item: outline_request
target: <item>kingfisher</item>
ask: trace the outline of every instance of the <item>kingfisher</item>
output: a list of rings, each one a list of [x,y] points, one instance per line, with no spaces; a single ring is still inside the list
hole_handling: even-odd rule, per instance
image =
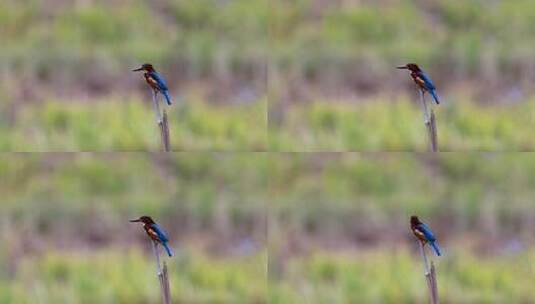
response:
[[[436,92],[436,89],[432,81],[428,75],[424,72],[420,68],[417,64],[413,63],[409,63],[404,66],[396,67],[399,69],[406,69],[410,71],[410,75],[414,81],[419,87],[423,92],[428,92],[432,96],[436,103],[436,104],[440,104],[439,98]]]
[[[131,71],[144,71],[144,76],[146,81],[149,85],[154,91],[156,93],[160,92],[165,98],[167,105],[171,105],[172,103],[168,88],[165,80],[154,68],[152,64],[146,63],[140,67]]]
[[[410,223],[411,229],[413,233],[422,243],[424,246],[427,242],[432,246],[437,256],[441,256],[440,248],[437,243],[436,239],[431,230],[427,225],[420,221],[418,217],[413,215],[410,219]]]
[[[142,216],[137,219],[130,220],[130,222],[143,222],[143,227],[148,235],[153,241],[162,245],[165,249],[170,258],[173,254],[168,244],[169,240],[165,231],[148,216]]]

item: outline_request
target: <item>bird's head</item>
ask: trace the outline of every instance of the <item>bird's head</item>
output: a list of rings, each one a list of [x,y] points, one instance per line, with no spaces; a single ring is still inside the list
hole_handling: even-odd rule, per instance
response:
[[[136,69],[132,70],[133,71],[145,71],[150,72],[154,71],[154,69],[152,65],[153,64],[146,63],[144,64],[140,67]]]
[[[413,63],[409,63],[403,66],[399,66],[396,68],[401,69],[407,69],[413,72],[417,72],[421,71],[421,70],[417,64]]]
[[[130,222],[141,222],[145,224],[153,224],[154,222],[151,217],[147,216],[141,216],[140,218],[136,219],[130,220]]]
[[[414,226],[420,224],[420,221],[418,217],[414,215],[412,217],[411,215],[410,221],[412,226]]]

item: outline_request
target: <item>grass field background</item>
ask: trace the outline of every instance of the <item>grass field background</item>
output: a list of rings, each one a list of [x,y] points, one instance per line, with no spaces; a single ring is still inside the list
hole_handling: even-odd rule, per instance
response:
[[[320,101],[311,103],[306,106],[290,106],[285,110],[283,122],[278,126],[272,124],[269,133],[269,147],[275,151],[305,151],[309,152],[348,151],[415,151],[424,152],[428,150],[427,130],[423,121],[423,112],[416,100],[412,101],[407,97],[398,99],[394,102],[388,98],[376,97],[360,104],[342,103],[328,103]],[[437,123],[438,146],[440,151],[532,151],[535,146],[530,130],[535,126],[535,101],[531,100],[525,103],[502,106],[495,105],[483,106],[460,99],[446,101],[439,106],[433,107]]]
[[[3,47],[0,51],[0,122],[0,151],[88,151],[161,150],[159,130],[155,122],[149,89],[141,74],[130,71],[149,61],[166,78],[174,103],[168,110],[172,150],[216,150],[253,151],[266,150],[267,101],[265,89],[266,75],[267,13],[265,1],[234,1],[227,3],[216,1],[187,1],[177,0],[150,2],[138,0],[120,1],[73,1],[61,0],[15,1],[9,0],[0,2],[0,26],[3,30],[0,39]]]
[[[535,80],[535,56],[529,51],[534,42],[533,27],[534,2],[527,0],[500,1],[492,2],[475,0],[465,1],[436,0],[430,1],[339,1],[319,0],[283,1],[273,2],[270,32],[269,100],[270,148],[279,151],[426,151],[426,131],[415,86],[407,72],[395,68],[410,62],[419,64],[433,80],[443,104],[435,108],[440,151],[518,151],[533,150],[534,141],[528,133],[534,123],[533,102],[535,94],[532,84]]]
[[[158,0],[82,0],[1,0],[0,4],[0,151],[160,151],[160,141],[148,90],[141,76],[130,70],[150,61],[166,78],[176,104],[168,108],[172,149],[185,152],[173,154],[102,153],[0,154],[0,303],[159,303],[158,285],[149,245],[141,228],[127,221],[142,214],[152,215],[168,231],[177,256],[169,261],[173,299],[179,303],[427,303],[420,261],[407,225],[408,216],[416,213],[434,229],[446,255],[436,260],[441,303],[530,303],[535,297],[531,282],[535,281],[535,192],[535,159],[526,153],[473,153],[469,151],[529,151],[535,148],[532,132],[535,126],[535,53],[535,2],[531,0],[488,1],[414,0],[292,0]],[[400,153],[385,154],[378,151],[426,151],[426,137],[416,93],[408,75],[394,67],[412,61],[421,65],[434,81],[444,103],[435,107],[440,151],[466,151],[439,155]],[[347,154],[328,151],[374,151],[374,154]],[[254,153],[266,151],[327,153]]]
[[[530,283],[535,277],[535,240],[532,233],[535,223],[533,191],[535,161],[529,154],[515,153],[508,154],[448,153],[439,155],[404,153],[313,153],[290,153],[270,158],[269,243],[270,303],[428,303],[427,289],[417,243],[409,229],[409,217],[416,214],[433,229],[442,248],[443,256],[437,259],[429,250],[429,255],[436,263],[438,286],[441,303],[489,303],[500,302],[529,303],[534,296]]]
[[[124,99],[118,96],[110,96],[79,103],[73,103],[62,101],[50,101],[30,106],[23,106],[17,109],[16,118],[11,124],[6,120],[0,127],[0,151],[33,151],[37,152],[58,151],[160,151],[161,147],[160,133],[150,99],[144,100],[141,96]],[[179,104],[167,109],[171,139],[171,149],[175,151],[262,151],[266,149],[267,131],[266,101],[260,101],[246,105],[234,106],[215,106],[200,102],[194,102],[190,104]]]
[[[4,64],[0,70],[0,149],[6,151],[155,150],[159,148],[157,128],[154,123],[148,90],[140,74],[131,73],[131,69],[144,62],[152,62],[167,79],[176,104],[171,108],[171,144],[175,150],[212,150],[338,151],[425,150],[425,137],[414,86],[404,71],[395,70],[396,66],[412,61],[420,64],[433,79],[444,102],[436,108],[439,136],[439,147],[442,151],[491,150],[510,151],[531,150],[535,145],[528,131],[534,124],[532,84],[535,80],[535,58],[531,49],[533,43],[533,2],[529,0],[452,2],[447,0],[421,1],[336,1],[320,0],[268,1],[264,0],[200,1],[169,0],[152,2],[138,0],[120,1],[8,1],[0,3],[0,25],[2,29],[0,58]],[[52,109],[59,112],[68,125],[58,127],[56,119],[44,118]],[[178,116],[180,100],[189,109],[184,116]]]
[[[179,153],[173,155],[128,153],[92,154],[73,154],[53,153],[49,154],[18,154],[0,155],[0,188],[3,195],[0,216],[2,246],[0,252],[0,303],[160,303],[159,285],[156,266],[150,244],[141,226],[127,221],[142,215],[150,215],[167,230],[175,256],[167,259],[174,303],[264,303],[267,296],[267,269],[265,193],[266,173],[264,155],[252,153],[242,155]]]

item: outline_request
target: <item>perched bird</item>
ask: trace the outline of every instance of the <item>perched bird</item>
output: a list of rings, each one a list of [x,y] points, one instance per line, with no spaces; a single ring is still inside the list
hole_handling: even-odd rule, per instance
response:
[[[410,71],[410,75],[423,92],[429,92],[432,96],[436,103],[436,104],[440,104],[439,98],[436,92],[436,89],[432,81],[429,76],[421,70],[417,64],[409,63],[404,66],[396,67],[399,69],[407,69]]]
[[[156,93],[160,92],[165,98],[167,105],[171,105],[172,103],[168,88],[165,80],[154,68],[151,64],[145,63],[139,68],[132,70],[135,71],[145,71],[144,76],[146,81]]]
[[[168,238],[164,230],[157,224],[153,221],[151,217],[147,216],[141,216],[140,218],[129,221],[132,222],[143,222],[143,227],[148,235],[153,241],[158,243],[162,245],[165,249],[170,258],[173,254],[168,244]]]
[[[432,247],[437,255],[437,257],[441,255],[440,249],[437,243],[436,239],[431,230],[427,225],[421,222],[417,216],[411,216],[410,221],[411,229],[414,235],[424,244],[429,243]]]

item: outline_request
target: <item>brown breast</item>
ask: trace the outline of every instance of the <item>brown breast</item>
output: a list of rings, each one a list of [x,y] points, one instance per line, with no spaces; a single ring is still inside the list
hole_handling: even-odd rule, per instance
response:
[[[157,82],[151,77],[150,76],[148,73],[145,73],[144,76],[147,82],[153,89],[157,90],[158,88]]]
[[[416,73],[412,72],[411,71],[411,76],[417,85],[421,88],[425,90],[425,81],[419,77]]]
[[[417,229],[412,229],[415,236],[423,242],[426,242],[426,239],[424,234]]]
[[[146,231],[150,238],[154,240],[155,241],[159,241],[159,239],[157,233],[151,228],[148,225],[144,224],[143,227]]]

